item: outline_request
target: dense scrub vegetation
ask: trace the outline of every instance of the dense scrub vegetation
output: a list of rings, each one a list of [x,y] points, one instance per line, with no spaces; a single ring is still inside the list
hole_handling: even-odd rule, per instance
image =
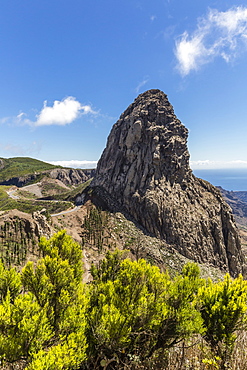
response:
[[[199,267],[192,262],[184,266],[182,273],[173,278],[142,259],[135,261],[127,258],[127,252],[121,251],[110,253],[96,266],[91,267],[92,281],[86,285],[82,283],[83,268],[81,247],[68,236],[65,231],[60,231],[50,239],[41,238],[39,245],[41,257],[37,263],[28,262],[20,274],[13,269],[0,264],[0,356],[2,368],[8,365],[15,369],[15,364],[29,370],[90,369],[229,369],[247,369],[243,359],[245,353],[244,348],[236,345],[239,340],[238,335],[246,329],[247,291],[247,282],[240,276],[234,280],[227,274],[224,280],[217,283],[200,278]]]

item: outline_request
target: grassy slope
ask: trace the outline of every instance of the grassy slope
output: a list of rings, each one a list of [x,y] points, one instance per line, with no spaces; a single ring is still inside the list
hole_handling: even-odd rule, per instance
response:
[[[0,158],[0,160],[2,160],[4,164],[4,168],[0,169],[0,181],[4,181],[9,179],[13,177],[17,177],[29,174],[32,174],[36,172],[40,172],[53,169],[58,167],[60,166],[55,166],[38,160],[26,157],[14,157],[16,158],[3,159],[5,158]]]

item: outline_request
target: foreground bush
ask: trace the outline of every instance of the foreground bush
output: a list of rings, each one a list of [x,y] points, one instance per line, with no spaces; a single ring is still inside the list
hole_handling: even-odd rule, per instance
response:
[[[204,337],[219,360],[220,369],[224,370],[228,368],[228,363],[231,357],[237,337],[235,332],[245,329],[247,324],[246,316],[247,306],[247,282],[243,280],[241,275],[234,280],[230,278],[229,274],[226,274],[225,279],[217,284],[215,284],[209,279],[206,285],[200,288],[198,296],[201,303],[201,307],[200,311],[205,329]]]
[[[168,348],[202,330],[202,322],[200,314],[195,308],[194,296],[191,292],[194,281],[184,277],[180,277],[172,281],[168,275],[160,272],[158,268],[149,264],[144,260],[134,261],[126,259],[121,261],[121,256],[119,252],[106,255],[106,260],[97,268],[92,269],[94,280],[90,288],[90,295],[87,316],[87,332],[89,349],[88,354],[88,360],[97,365],[111,361],[113,368],[118,364],[130,364],[133,359],[140,364],[162,350],[164,357]]]
[[[48,240],[41,238],[40,247],[43,257],[38,262],[36,266],[29,261],[20,275],[15,272],[2,271],[2,277],[0,281],[0,290],[2,299],[0,307],[0,351],[1,361],[12,363],[23,359],[27,361],[29,370],[73,369],[81,364],[86,359],[85,314],[85,308],[87,304],[87,299],[82,282],[82,254],[80,246],[71,239],[65,232],[61,231]]]
[[[125,252],[108,253],[105,259],[91,269],[93,281],[86,286],[82,282],[82,256],[81,247],[68,236],[65,231],[61,231],[48,240],[42,238],[39,245],[42,257],[35,265],[29,261],[20,274],[13,269],[7,269],[0,262],[0,356],[1,364],[11,364],[12,369],[19,368],[19,364],[24,363],[27,370],[137,369],[204,369],[247,369],[247,361],[243,347],[234,345],[239,339],[237,335],[246,328],[246,318],[247,284],[240,275],[235,281],[227,274],[224,280],[214,284],[211,280],[201,279],[198,266],[192,262],[185,265],[181,274],[172,279],[167,273],[163,273],[156,267],[151,265],[144,260],[134,261],[125,258]],[[232,357],[240,359],[234,368]]]

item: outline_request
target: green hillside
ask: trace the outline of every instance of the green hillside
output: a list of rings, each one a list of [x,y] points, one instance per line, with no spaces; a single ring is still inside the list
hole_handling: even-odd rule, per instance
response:
[[[0,158],[0,181],[4,181],[9,179],[13,177],[18,177],[37,172],[41,172],[55,168],[59,167],[60,166],[55,166],[45,162],[27,157],[17,157],[13,158],[4,159],[6,158]]]

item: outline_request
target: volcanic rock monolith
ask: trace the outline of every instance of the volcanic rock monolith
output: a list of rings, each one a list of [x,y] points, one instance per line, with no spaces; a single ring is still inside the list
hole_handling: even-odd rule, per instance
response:
[[[209,183],[194,176],[189,164],[189,154],[187,146],[188,131],[176,116],[167,96],[161,90],[150,90],[138,96],[135,100],[125,111],[114,125],[108,138],[107,145],[99,161],[92,187],[96,188],[103,193],[117,205],[129,214],[151,234],[163,240],[169,245],[185,256],[199,263],[208,263],[230,272],[232,276],[236,276],[241,272],[245,273],[244,258],[241,249],[240,239],[231,210],[222,197],[219,190]]]

